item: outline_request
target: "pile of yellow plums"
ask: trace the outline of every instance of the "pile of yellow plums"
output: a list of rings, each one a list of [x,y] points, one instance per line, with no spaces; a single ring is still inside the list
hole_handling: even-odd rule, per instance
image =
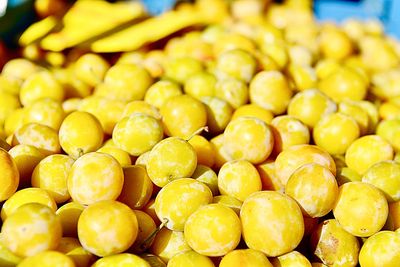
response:
[[[332,266],[395,267],[400,265],[400,127],[400,41],[385,35],[380,22],[349,20],[340,25],[316,22],[308,1],[290,0],[264,8],[265,1],[237,0],[230,3],[230,15],[224,23],[191,29],[166,40],[164,46],[149,46],[140,50],[110,55],[96,54],[77,48],[61,53],[52,52],[46,59],[57,58],[56,62],[33,57],[25,49],[24,57],[13,59],[5,64],[0,75],[0,192],[1,209],[0,266],[41,267],[167,266],[172,267],[257,267]]]

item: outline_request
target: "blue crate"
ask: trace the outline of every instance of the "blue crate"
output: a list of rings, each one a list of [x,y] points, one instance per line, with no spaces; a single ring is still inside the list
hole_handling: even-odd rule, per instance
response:
[[[332,20],[340,23],[348,18],[356,18],[362,20],[373,18],[380,20],[385,27],[385,32],[400,39],[400,0],[328,0],[314,0],[314,8],[317,19],[322,20]]]

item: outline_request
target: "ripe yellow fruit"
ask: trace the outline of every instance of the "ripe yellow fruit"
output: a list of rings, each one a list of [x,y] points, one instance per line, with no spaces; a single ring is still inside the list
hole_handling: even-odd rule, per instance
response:
[[[374,164],[384,160],[392,160],[394,152],[392,147],[389,142],[377,135],[369,135],[358,138],[354,141],[348,148],[345,155],[345,159],[347,166],[359,173],[361,176]]]
[[[80,111],[75,111],[68,115],[64,120],[61,125],[59,132],[59,137],[61,146],[65,152],[73,158],[77,158],[82,155],[86,153],[96,151],[102,145],[103,141],[103,137],[104,133],[100,123],[96,117],[89,113]]]
[[[336,60],[341,60],[349,56],[353,51],[353,47],[352,43],[350,39],[346,34],[346,33],[342,31],[335,27],[336,28],[327,28],[321,32],[320,39],[320,48],[322,53],[325,58],[330,58]]]
[[[234,197],[243,202],[248,196],[257,191],[261,191],[262,187],[260,176],[255,167],[249,162],[245,160],[236,160],[234,161],[230,161],[224,164],[221,168],[218,174],[218,189],[222,195],[229,195]]]
[[[366,110],[365,110],[359,105],[357,101],[354,101],[346,100],[339,103],[339,105],[338,112],[345,114],[353,118],[357,123],[359,127],[360,131],[360,135],[365,135],[370,127],[370,118]]]
[[[182,95],[182,91],[179,85],[176,83],[172,81],[166,80],[160,80],[151,85],[148,89],[145,95],[144,100],[146,102],[154,106],[155,107],[160,109],[169,98],[176,96]]]
[[[332,113],[320,119],[313,129],[313,136],[315,144],[324,149],[331,155],[341,155],[345,153],[347,149],[360,135],[360,130],[358,125],[356,121],[351,117],[345,114],[339,113]]]
[[[344,230],[337,220],[333,219],[322,221],[311,235],[311,246],[313,254],[319,258],[323,263],[329,266],[337,264],[339,266],[356,266],[358,262],[358,257],[360,246],[356,237]]]
[[[213,74],[206,72],[200,72],[193,75],[186,80],[184,86],[184,92],[189,95],[195,98],[200,100],[202,97],[207,96],[214,96],[215,94],[215,87],[217,80]]]
[[[18,266],[23,267],[39,266],[44,267],[62,266],[65,267],[75,267],[75,265],[72,259],[66,255],[60,252],[54,251],[48,250],[50,251],[44,251],[34,255],[26,258],[18,264]]]
[[[271,258],[271,263],[275,266],[286,267],[297,266],[306,267],[310,267],[312,266],[308,259],[298,251],[293,251],[291,252],[290,252],[272,259]]]
[[[118,266],[125,266],[146,267],[151,267],[151,266],[148,262],[136,255],[128,253],[122,253],[120,254],[108,256],[101,258],[95,262],[92,266],[93,267],[99,267]]]
[[[336,175],[336,167],[335,163],[333,159],[327,152],[320,148],[314,145],[304,144],[306,145],[299,145],[293,146],[281,152],[276,159],[275,166],[276,174],[284,186],[292,174],[296,169],[306,164],[311,163],[316,163],[321,165],[325,167],[331,171],[333,175]]]
[[[329,97],[333,99],[336,103],[344,100],[362,100],[366,96],[367,90],[367,84],[363,76],[354,69],[350,67],[343,66],[334,71],[329,75],[321,80],[318,85],[318,88]]]
[[[158,142],[162,140],[163,136],[163,129],[161,124],[158,120],[151,116],[141,113],[139,114],[134,114],[124,118],[117,123],[113,131],[112,137],[115,144],[121,149],[127,151],[130,155],[134,156],[138,156],[152,149]]]
[[[24,125],[25,115],[26,109],[24,108],[19,108],[14,110],[13,111],[13,112],[8,115],[4,122],[4,129],[7,136],[13,135],[16,130]]]
[[[141,100],[144,98],[146,91],[149,87],[152,84],[153,80],[149,73],[143,68],[137,65],[133,64],[116,64],[109,69],[105,75],[103,83],[97,85],[95,90],[94,95],[110,99],[111,100],[117,100],[121,101],[128,102],[136,100]]]
[[[384,225],[388,216],[388,204],[384,195],[379,189],[372,185],[361,182],[348,182],[339,187],[339,195],[333,209],[333,213],[335,218],[345,230],[355,236],[364,237],[370,236],[378,232]]]
[[[125,107],[125,103],[123,101],[107,99],[107,98],[92,95],[83,99],[82,99],[80,104],[78,110],[90,113],[96,117],[99,121],[103,129],[106,134],[111,135],[114,127],[121,117],[123,113]]]
[[[97,152],[99,152],[111,155],[112,156],[119,162],[122,167],[124,167],[132,165],[131,157],[130,157],[129,153],[119,148],[110,146],[104,146],[97,150]]]
[[[235,109],[236,109],[248,102],[249,94],[247,85],[243,81],[233,78],[225,78],[220,80],[216,83],[215,92],[215,96],[226,101]]]
[[[304,223],[302,213],[300,208],[294,200],[288,196],[278,192],[272,191],[262,191],[254,193],[245,200],[241,208],[240,217],[242,225],[243,235],[244,240],[249,248],[261,251],[270,257],[282,255],[291,251],[299,244],[304,234]]]
[[[22,58],[18,58],[10,60],[3,66],[2,72],[3,76],[12,78],[17,79],[21,82],[27,79],[28,77],[42,69],[42,68],[37,65],[34,63],[26,59]]]
[[[9,267],[15,266],[20,262],[22,261],[22,258],[17,256],[8,249],[4,244],[2,239],[3,239],[2,235],[4,234],[0,233],[0,262],[1,266]]]
[[[161,115],[157,107],[154,106],[142,100],[138,100],[130,102],[125,106],[125,107],[121,116],[121,118],[127,117],[134,114],[138,113],[142,113],[150,116],[155,118],[155,119],[159,120],[161,119]]]
[[[188,140],[189,143],[193,148],[196,152],[198,165],[199,164],[204,165],[210,167],[210,168],[214,165],[215,161],[215,157],[213,147],[210,141],[209,141],[204,137],[200,135],[195,135]]]
[[[394,202],[400,200],[400,164],[394,161],[380,161],[369,168],[364,174],[362,178],[362,182],[365,182],[373,185],[380,189],[384,193],[386,197],[389,202]]]
[[[396,152],[400,151],[400,119],[393,119],[389,120],[384,120],[380,121],[377,127],[376,132],[377,135],[383,138],[391,144],[393,148]]]
[[[179,231],[173,231],[166,228],[162,228],[157,234],[150,248],[151,253],[160,257],[166,264],[173,256],[192,250],[189,246],[186,240],[185,241],[184,233]]]
[[[25,204],[30,203],[39,203],[44,205],[48,207],[55,212],[57,208],[56,203],[49,193],[45,190],[40,188],[26,188],[18,191],[11,196],[3,205],[1,212],[1,217],[3,221],[11,215],[20,207]]]
[[[223,52],[218,56],[216,64],[217,71],[220,76],[226,76],[235,78],[243,81],[247,83],[251,80],[256,70],[256,62],[252,55],[248,52],[240,49],[232,49]]]
[[[192,175],[192,178],[197,180],[198,181],[203,183],[208,186],[208,187],[211,191],[213,195],[214,196],[219,195],[218,183],[218,179],[217,175],[214,171],[214,170],[209,167],[204,165],[198,164],[196,168],[196,169]]]
[[[56,203],[62,203],[67,201],[70,197],[67,186],[67,180],[69,172],[74,162],[72,158],[66,155],[57,154],[55,155],[51,155],[43,159],[39,163],[35,168],[32,174],[32,178],[31,182],[33,187],[41,188],[47,190],[54,199]]]
[[[12,141],[12,145],[15,146],[19,144],[32,145],[39,149],[42,154],[46,155],[57,154],[61,152],[61,146],[60,146],[58,133],[53,129],[47,126],[41,124],[35,123],[26,124],[15,131]]]
[[[180,178],[191,177],[197,166],[197,156],[195,151],[191,145],[186,141],[178,137],[171,137],[163,140],[153,147],[149,154],[146,166],[149,177],[155,185],[162,187],[173,180]],[[179,154],[179,158],[175,156]]]
[[[360,251],[359,262],[362,267],[383,266],[396,266],[400,261],[400,252],[399,248],[400,240],[400,236],[398,232],[386,231],[381,231],[370,237],[365,241]]]
[[[183,84],[188,78],[196,73],[201,72],[203,69],[202,65],[200,61],[190,57],[178,57],[176,58],[172,58],[169,60],[165,62],[165,76],[172,80],[180,83]]]
[[[272,151],[274,141],[272,132],[269,126],[262,120],[252,117],[241,117],[243,118],[238,118],[230,122],[227,126],[224,132],[223,145],[224,150],[234,159],[243,159],[255,164],[260,163],[268,158]]]
[[[134,242],[138,233],[138,222],[135,213],[126,205],[117,201],[111,200],[103,200],[90,205],[83,211],[79,218],[78,225],[78,234],[79,240],[84,248],[95,255],[102,257],[120,253],[128,249]],[[113,224],[109,224],[111,220]]]
[[[63,231],[63,236],[66,237],[77,237],[77,228],[78,220],[81,214],[85,208],[85,206],[76,202],[68,202],[57,209],[56,214],[59,218],[60,219]]]
[[[174,96],[168,99],[163,105],[160,109],[163,124],[165,133],[169,136],[175,136],[187,139],[197,130],[205,126],[207,121],[207,113],[204,104],[198,100],[188,95],[180,95],[178,96]]]
[[[95,86],[103,81],[104,76],[109,68],[108,62],[104,60],[101,56],[96,54],[89,53],[83,55],[77,59],[73,66],[74,73],[77,77],[77,78],[81,80],[90,86]]]
[[[311,163],[302,166],[295,170],[287,182],[285,189],[285,193],[297,201],[305,216],[313,217],[322,217],[329,213],[332,209],[338,196],[338,186],[334,175],[330,171],[330,170],[323,166],[315,163]]]
[[[214,267],[214,265],[210,258],[209,258],[194,251],[188,251],[176,255],[171,258],[168,262],[168,267],[195,267],[199,266],[206,267]]]
[[[233,113],[231,119],[232,120],[233,120],[240,117],[249,116],[258,118],[264,121],[265,123],[270,124],[274,116],[272,112],[271,111],[256,104],[247,104],[237,108]]]
[[[229,122],[233,113],[233,109],[228,102],[217,97],[210,96],[206,96],[201,98],[201,100],[205,105],[206,110],[207,114],[207,124],[210,134],[217,134],[221,133]]]
[[[273,266],[265,255],[261,252],[257,250],[251,249],[237,249],[239,250],[234,250],[226,254],[222,259],[218,267],[251,267],[255,266],[260,267],[271,267]]]
[[[124,178],[124,182],[123,187],[121,193],[117,200],[127,205],[133,209],[141,209],[147,204],[150,199],[152,195],[153,189],[153,185],[147,173],[145,168],[141,166],[128,166],[123,168]]]
[[[274,137],[274,154],[277,155],[282,151],[292,146],[297,145],[304,144],[308,144],[310,140],[310,132],[307,126],[299,120],[292,116],[288,115],[281,115],[283,116],[278,116],[272,119],[271,124]]]
[[[9,93],[3,92],[0,91],[0,124],[3,124],[9,115],[13,113],[13,111],[20,107],[20,105],[19,101],[17,97]]]
[[[123,170],[119,163],[111,156],[107,154],[96,152],[91,152],[82,156],[74,162],[68,176],[67,184],[69,193],[72,199],[77,202],[86,205],[94,203],[101,200],[115,200],[120,195],[124,181]]]
[[[278,191],[283,193],[284,191],[284,186],[279,178],[276,173],[275,160],[270,159],[260,164],[256,165],[256,167],[260,175],[263,190],[267,190]]]
[[[317,84],[317,76],[316,72],[313,67],[307,65],[295,64],[291,63],[289,67],[289,72],[290,76],[293,80],[294,86],[297,90],[301,91],[313,88],[316,88]]]
[[[135,254],[143,252],[147,247],[149,240],[148,240],[155,231],[156,231],[157,227],[152,217],[143,211],[139,210],[133,210],[135,214],[138,221],[138,234],[133,245],[130,247],[129,251],[131,251],[135,253]],[[150,241],[154,241],[151,238]]]
[[[276,115],[281,114],[285,112],[289,104],[291,98],[293,94],[285,77],[281,72],[277,71],[262,71],[257,74],[252,80],[249,87],[250,101],[264,108],[269,110]]]
[[[59,102],[63,101],[65,93],[62,86],[50,72],[46,71],[42,71],[31,74],[25,81],[22,85],[20,92],[20,99],[21,103],[25,106],[29,105],[33,103],[37,100],[44,98],[49,98]]]
[[[6,247],[12,252],[21,257],[28,257],[47,250],[55,249],[59,244],[62,234],[61,224],[54,211],[42,204],[36,203],[28,203],[20,207],[4,221],[2,228],[3,241]]]
[[[62,237],[60,241],[59,245],[56,250],[62,253],[72,259],[77,267],[82,267],[90,265],[90,264],[96,260],[95,256],[89,252],[84,249],[81,245],[78,239],[73,237]]]
[[[191,214],[197,210],[200,206],[206,205],[212,201],[212,192],[206,185],[194,179],[188,178],[182,178],[173,181],[164,186],[157,195],[155,201],[155,211],[160,221],[167,221],[166,226],[168,229],[176,231],[183,231],[186,222]]]
[[[191,248],[198,253],[207,256],[222,256],[235,249],[239,243],[241,236],[241,232],[240,219],[233,210],[221,204],[210,204],[199,208],[190,216],[185,225],[184,230],[185,239]]]
[[[20,186],[26,186],[30,185],[31,176],[34,169],[37,165],[45,156],[41,153],[39,149],[33,146],[29,145],[20,144],[13,147],[8,152],[14,160],[17,166],[20,177]]]
[[[321,118],[329,114],[336,112],[337,108],[336,104],[326,95],[322,92],[316,89],[309,89],[298,93],[291,99],[288,107],[287,114],[292,116],[298,119],[310,128],[313,128]]]
[[[58,131],[65,116],[65,113],[62,106],[60,102],[50,98],[45,98],[34,101],[31,105],[25,107],[24,123],[31,123],[33,122],[42,124],[50,127]]]
[[[15,162],[12,157],[8,152],[1,148],[0,149],[0,169],[2,170],[0,174],[0,201],[6,200],[12,196],[16,191],[18,187],[20,179],[19,171]]]

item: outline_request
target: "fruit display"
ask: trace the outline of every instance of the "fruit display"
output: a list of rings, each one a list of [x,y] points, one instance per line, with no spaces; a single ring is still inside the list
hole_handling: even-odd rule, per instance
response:
[[[0,267],[45,267],[49,266],[88,267],[138,266],[143,267],[265,267],[326,266],[397,267],[400,261],[400,41],[386,35],[379,21],[349,19],[340,24],[317,21],[314,17],[311,0],[288,0],[275,2],[266,0],[202,0],[178,3],[174,9],[157,16],[150,16],[139,1],[36,0],[35,6],[39,19],[24,31],[14,52],[19,56],[5,61],[0,73]]]

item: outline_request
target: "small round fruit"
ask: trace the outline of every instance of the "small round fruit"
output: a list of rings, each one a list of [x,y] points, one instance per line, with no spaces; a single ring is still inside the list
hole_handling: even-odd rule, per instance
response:
[[[106,146],[102,145],[104,146],[102,147],[95,152],[99,152],[107,154],[112,156],[119,162],[122,167],[124,167],[132,165],[131,157],[130,156],[128,152],[119,148],[110,146]]]
[[[272,132],[268,125],[263,121],[257,118],[251,117],[242,117],[234,120],[229,123],[224,131],[223,146],[227,153],[234,159],[243,159],[255,164],[260,163],[268,158],[272,151],[274,141]]]
[[[55,212],[57,208],[56,203],[49,193],[45,190],[40,188],[25,188],[18,191],[11,196],[3,205],[1,211],[1,219],[4,221],[11,215],[20,207],[25,204],[30,203],[39,203],[48,207]]]
[[[349,116],[355,120],[359,127],[360,131],[360,135],[365,135],[370,127],[370,120],[371,120],[366,110],[361,107],[358,103],[358,101],[344,100],[346,101],[341,101],[338,106],[338,112],[345,114]]]
[[[42,204],[36,203],[28,203],[20,207],[3,222],[2,230],[3,242],[10,251],[21,257],[28,257],[47,250],[55,249],[59,244],[62,234],[61,224],[54,211]]]
[[[78,79],[93,87],[102,82],[105,75],[110,66],[107,61],[103,59],[100,55],[89,53],[87,53],[78,58],[76,62],[74,63],[73,68],[74,72]]]
[[[77,226],[79,218],[81,214],[86,207],[83,205],[76,202],[68,202],[57,209],[56,214],[59,218],[62,226],[63,232],[63,236],[66,237],[77,237]]]
[[[277,155],[282,151],[294,145],[307,144],[310,142],[310,132],[307,126],[295,117],[288,115],[281,115],[283,116],[278,116],[272,119],[271,123],[272,129],[274,136],[274,153]]]
[[[163,187],[169,182],[178,178],[191,177],[197,166],[197,156],[195,151],[191,145],[186,141],[178,137],[171,137],[163,140],[153,147],[149,154],[147,164],[146,166],[148,174],[153,183],[159,187]]]
[[[166,227],[171,230],[178,231],[183,231],[186,222],[191,214],[196,211],[200,207],[206,205],[212,201],[212,194],[210,189],[204,184],[192,178],[182,178],[173,181],[164,186],[157,195],[155,202],[155,210],[158,217],[161,221],[167,220]]]
[[[195,171],[192,175],[192,178],[208,186],[214,196],[219,195],[218,183],[218,179],[217,175],[214,171],[214,170],[209,167],[204,165],[198,164]]]
[[[163,105],[160,110],[161,115],[165,133],[169,136],[174,136],[181,137],[186,139],[190,137],[195,131],[205,126],[207,121],[207,114],[206,109],[203,103],[196,99],[188,95],[180,95],[169,98]]]
[[[278,256],[292,251],[300,242],[304,234],[304,223],[302,213],[300,208],[294,200],[285,194],[273,191],[263,191],[254,193],[245,200],[241,208],[240,217],[242,225],[243,235],[244,240],[249,248],[261,251],[270,257]]]
[[[233,111],[233,109],[228,102],[217,97],[208,96],[206,97],[202,97],[201,100],[205,105],[206,110],[207,114],[207,125],[209,130],[211,134],[218,134],[222,132],[230,121]]]
[[[256,167],[260,175],[260,176],[262,183],[262,188],[263,190],[267,190],[278,191],[283,193],[284,191],[284,186],[279,178],[276,173],[275,160],[269,159],[262,163],[257,165]]]
[[[216,65],[217,71],[224,75],[238,79],[243,81],[247,83],[251,80],[256,70],[256,62],[253,56],[249,52],[239,49],[231,49],[233,50],[228,50],[224,52],[218,56]]]
[[[20,144],[21,145],[17,145],[10,149],[8,153],[12,156],[17,166],[20,177],[20,186],[29,186],[32,174],[34,169],[45,156],[41,153],[39,149],[33,146]]]
[[[152,196],[153,188],[153,184],[148,176],[145,168],[141,166],[129,166],[123,168],[124,178],[124,184],[121,193],[117,200],[127,205],[133,209],[140,209],[144,207],[148,202]]]
[[[96,117],[89,113],[81,111],[75,111],[67,116],[62,123],[60,128],[59,135],[60,142],[61,146],[65,152],[73,158],[77,158],[83,154],[97,150],[102,145],[104,133],[100,123]]]
[[[308,259],[303,255],[297,251],[294,251],[290,252],[272,259],[271,258],[271,263],[275,266],[286,267],[297,266],[306,267],[310,267],[312,266]]]
[[[392,147],[389,142],[377,135],[369,135],[358,138],[354,141],[348,148],[345,155],[345,161],[348,167],[357,171],[360,175],[364,174],[367,170],[369,168],[376,163],[385,160],[392,160],[394,151]]]
[[[274,116],[272,112],[271,111],[256,104],[247,104],[237,108],[232,115],[231,120],[233,120],[237,118],[246,116],[255,117],[260,119],[264,121],[265,123],[270,124]]]
[[[138,113],[142,113],[150,116],[158,120],[162,119],[161,118],[161,115],[158,109],[154,106],[142,100],[137,100],[135,101],[129,102],[125,107],[121,116],[121,118],[128,117],[131,115]]]
[[[205,267],[214,267],[214,265],[210,258],[209,258],[194,251],[188,251],[176,255],[171,258],[168,262],[168,267],[196,267],[200,266]]]
[[[126,205],[117,201],[111,200],[106,200],[104,201],[99,201],[88,206],[82,213],[79,218],[78,225],[78,234],[79,240],[85,249],[94,254],[101,257],[108,256],[120,253],[128,249],[134,242],[138,233],[138,222],[135,213]]]
[[[192,250],[189,246],[186,240],[185,241],[184,233],[179,231],[173,231],[166,228],[162,228],[156,235],[152,244],[150,248],[151,253],[160,257],[166,264],[173,256]]]
[[[237,249],[239,250],[234,250],[226,254],[222,259],[218,267],[255,267],[253,266],[262,267],[271,267],[273,266],[265,255],[261,252],[257,250],[251,249]]]
[[[198,209],[190,216],[185,225],[184,230],[185,239],[191,248],[198,253],[207,256],[222,256],[235,249],[240,242],[241,232],[240,220],[233,210],[221,204],[209,204]]]
[[[19,184],[20,177],[18,169],[16,164],[12,157],[8,152],[1,148],[0,149],[0,169],[2,170],[0,174],[0,201],[6,200],[12,196],[16,191]]]
[[[373,235],[381,229],[385,223],[388,216],[388,204],[384,195],[379,189],[372,185],[361,182],[348,182],[339,187],[339,195],[333,209],[333,214],[335,218],[345,230],[355,236],[362,237],[367,237]]]
[[[59,246],[57,247],[57,251],[62,253],[72,259],[77,267],[84,267],[88,266],[96,260],[96,257],[92,254],[84,249],[81,245],[78,239],[79,238],[71,237],[62,237]]]
[[[336,28],[328,28],[322,31],[320,37],[320,41],[319,45],[322,53],[325,58],[329,58],[340,61],[340,60],[344,59],[350,55],[353,51],[353,47],[351,39],[347,36],[345,32],[342,31],[335,27]]]
[[[253,193],[261,190],[262,186],[260,176],[256,168],[249,162],[245,160],[233,160],[235,161],[230,161],[224,164],[219,171],[218,176],[218,186],[219,190],[222,195],[229,195],[234,197],[243,202],[247,197]]]
[[[42,124],[50,127],[58,131],[63,120],[65,116],[65,112],[64,111],[61,103],[53,99],[47,98],[43,98],[45,99],[40,99],[27,106],[25,110],[25,114],[24,119],[25,123],[30,123],[34,122]]]
[[[287,112],[289,116],[290,115],[298,119],[308,126],[308,127],[313,128],[322,117],[332,113],[336,112],[337,108],[336,104],[326,95],[320,91],[316,89],[309,89],[304,91],[297,93],[290,101]]]
[[[312,218],[325,216],[327,214],[332,210],[338,195],[338,186],[334,175],[330,171],[330,170],[323,166],[315,163],[311,163],[302,166],[295,170],[287,182],[285,189],[286,194],[296,200],[302,210],[304,215]]]
[[[197,159],[198,164],[204,165],[210,167],[214,166],[215,159],[213,147],[211,143],[204,137],[200,135],[193,135],[195,136],[191,137],[188,141],[195,151],[196,151]]]
[[[31,182],[33,187],[41,188],[47,190],[57,203],[62,203],[68,200],[70,197],[67,186],[67,180],[69,172],[74,162],[72,158],[66,155],[57,154],[55,155],[51,155],[43,159],[39,163],[35,168],[32,174],[32,178]]]
[[[329,219],[321,222],[311,235],[311,245],[313,254],[319,258],[324,264],[331,266],[337,264],[340,266],[356,266],[358,262],[358,256],[360,248],[357,238],[343,229],[336,219]]]
[[[157,232],[157,227],[152,217],[143,211],[139,210],[133,210],[136,216],[138,223],[138,234],[133,245],[130,247],[129,251],[132,251],[136,253],[140,253],[147,249],[146,245],[149,241],[149,237],[150,239],[156,230]]]
[[[160,109],[168,99],[175,96],[182,95],[182,91],[179,85],[176,83],[172,81],[166,80],[160,80],[151,85],[148,89],[145,95],[144,100],[146,102],[154,106],[155,107]]]
[[[20,267],[30,267],[34,266],[47,267],[61,266],[59,267],[75,267],[75,265],[72,259],[66,255],[60,252],[54,251],[44,251],[39,253],[32,256],[26,258],[17,265]]]
[[[235,109],[236,109],[248,102],[249,95],[247,84],[242,81],[237,79],[231,78],[227,78],[219,80],[216,84],[215,96],[226,101]]]
[[[390,231],[381,231],[370,237],[366,240],[361,248],[359,256],[359,262],[361,267],[386,266],[384,267],[396,266],[400,261],[400,237],[399,233],[394,232]]]
[[[310,145],[307,144],[303,145],[299,145],[293,146],[281,152],[277,157],[275,163],[275,167],[276,173],[278,177],[281,181],[284,186],[292,174],[296,169],[306,164],[311,163],[316,163],[321,165],[325,167],[331,171],[333,175],[336,175],[336,166],[334,161],[332,157],[325,151],[314,145]]]
[[[400,119],[392,119],[390,120],[382,120],[378,125],[376,130],[376,134],[381,137],[383,138],[390,143],[395,151],[400,151]]]
[[[217,80],[213,74],[206,72],[200,72],[193,75],[186,80],[184,85],[184,89],[185,93],[195,98],[200,100],[202,97],[207,96],[214,96],[215,94],[215,87]]]
[[[281,114],[285,112],[289,104],[291,98],[293,94],[285,77],[281,72],[277,71],[262,71],[257,74],[252,80],[250,84],[249,89],[250,98],[251,102],[271,111],[277,115]]]
[[[165,76],[173,80],[182,84],[190,77],[198,72],[201,72],[203,69],[202,65],[200,61],[190,57],[180,57],[176,58],[173,58],[167,61],[165,65]]]
[[[67,181],[68,191],[74,201],[86,205],[94,203],[101,200],[115,200],[120,195],[124,181],[123,170],[119,163],[111,156],[107,154],[96,152],[91,152],[84,155],[77,159],[70,170]]]
[[[28,77],[22,85],[20,93],[20,100],[22,105],[26,106],[33,103],[37,100],[44,98],[49,98],[59,102],[63,101],[65,93],[62,86],[50,72],[46,71],[41,71],[33,74]]]
[[[340,113],[332,113],[320,119],[313,129],[313,136],[315,144],[324,149],[331,155],[341,155],[345,153],[347,149],[351,144],[354,141],[360,136],[360,132],[359,127],[356,121],[348,115]]]
[[[389,202],[394,202],[400,200],[400,163],[393,161],[380,161],[369,168],[364,174],[362,178],[362,182],[365,182],[373,185],[382,190],[386,197]]]
[[[163,136],[163,129],[161,124],[158,120],[151,116],[144,114],[135,114],[124,118],[117,123],[113,131],[112,137],[116,145],[120,148],[126,151],[133,156],[138,156],[152,149],[158,142],[162,140]]]
[[[128,253],[120,253],[122,254],[113,255],[104,257],[97,260],[91,267],[100,267],[119,266],[125,266],[146,267],[151,267],[151,266],[148,262],[136,255]]]
[[[53,129],[47,126],[41,124],[35,123],[26,124],[15,131],[12,141],[12,145],[15,146],[19,144],[32,145],[39,149],[42,154],[47,155],[56,154],[61,152],[61,146],[60,146],[58,133]]]

